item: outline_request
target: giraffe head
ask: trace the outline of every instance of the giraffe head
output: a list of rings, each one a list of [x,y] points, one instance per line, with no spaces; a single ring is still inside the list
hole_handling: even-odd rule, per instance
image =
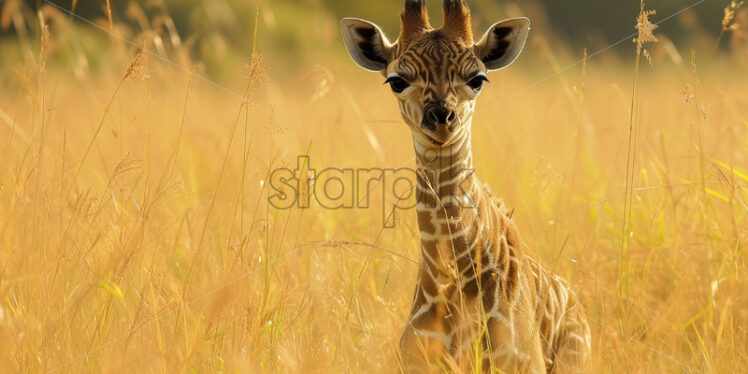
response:
[[[346,18],[341,21],[345,45],[350,55],[356,63],[365,69],[382,73],[399,102],[401,113],[419,143],[433,147],[444,147],[469,129],[477,98],[488,79],[487,72],[501,69],[513,63],[523,49],[529,29],[529,19],[517,18],[499,22],[490,27],[479,41],[473,42],[470,11],[461,0],[444,0],[444,25],[436,30],[430,25],[424,0],[405,0],[405,8],[401,14],[401,31],[397,41],[391,43],[378,26],[370,22],[354,18]]]

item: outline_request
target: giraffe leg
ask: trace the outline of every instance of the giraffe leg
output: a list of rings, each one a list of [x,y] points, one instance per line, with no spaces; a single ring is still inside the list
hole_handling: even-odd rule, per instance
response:
[[[546,367],[538,332],[530,327],[531,323],[525,318],[514,318],[510,312],[492,316],[487,322],[491,340],[491,366],[490,370],[493,371],[497,369],[506,373],[539,374],[546,374]]]
[[[445,349],[441,339],[435,335],[430,336],[424,336],[424,332],[418,330],[409,325],[402,335],[400,345],[404,372],[410,374],[415,374],[436,372],[440,361],[440,357],[444,355]]]
[[[573,311],[575,312],[567,315],[563,324],[562,331],[556,351],[554,362],[550,373],[555,374],[566,374],[586,372],[586,363],[591,347],[589,326],[580,311]]]
[[[449,366],[453,360],[448,351],[452,337],[449,318],[447,318],[446,306],[442,302],[428,306],[424,306],[424,311],[416,316],[412,316],[402,335],[400,343],[404,373],[424,373],[441,372],[440,367]]]

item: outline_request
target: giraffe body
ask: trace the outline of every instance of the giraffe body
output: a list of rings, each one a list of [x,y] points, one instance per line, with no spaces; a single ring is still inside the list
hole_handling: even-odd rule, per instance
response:
[[[574,373],[582,371],[590,349],[590,332],[582,306],[567,283],[552,273],[528,251],[520,239],[510,211],[473,173],[470,130],[477,97],[487,79],[486,72],[500,69],[512,63],[521,52],[530,25],[526,19],[514,19],[494,24],[478,43],[473,43],[469,12],[460,0],[444,0],[445,26],[436,30],[430,27],[423,0],[406,0],[400,38],[392,45],[375,25],[358,19],[342,20],[346,45],[352,57],[364,68],[382,72],[397,97],[403,117],[411,130],[418,165],[417,214],[421,237],[420,267],[412,309],[401,339],[402,366],[406,372],[469,371],[520,373]]]

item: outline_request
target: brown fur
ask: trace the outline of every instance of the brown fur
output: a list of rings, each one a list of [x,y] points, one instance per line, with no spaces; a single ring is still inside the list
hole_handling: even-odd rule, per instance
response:
[[[445,0],[444,9],[444,25],[441,27],[443,31],[454,38],[461,40],[467,44],[473,44],[473,33],[471,25],[471,14],[469,9],[461,0]]]
[[[428,12],[426,8],[425,1],[406,1],[405,9],[401,13],[401,29],[399,41],[400,46],[402,47],[406,46],[425,32],[432,29],[432,27],[429,22]]]

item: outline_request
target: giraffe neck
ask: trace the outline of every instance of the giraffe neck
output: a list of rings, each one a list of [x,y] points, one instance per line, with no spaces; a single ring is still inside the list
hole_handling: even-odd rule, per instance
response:
[[[511,218],[512,212],[473,175],[469,126],[447,146],[436,148],[417,133],[413,134],[418,166],[417,203],[418,222],[421,234],[421,251],[420,268],[410,316],[401,344],[407,350],[422,353],[425,345],[430,352],[448,352],[455,359],[470,357],[477,340],[487,336],[481,346],[482,357],[511,372],[513,361],[534,367],[533,372],[546,372],[549,362],[574,362],[582,362],[590,348],[590,332],[581,307],[569,286],[544,267],[522,248],[518,232]],[[523,339],[534,339],[533,349],[515,345]]]
[[[421,137],[414,136],[414,145],[417,157],[418,173],[418,186],[417,194],[419,207],[442,210],[451,206],[460,205],[464,207],[470,205],[464,200],[472,198],[477,182],[473,172],[473,163],[471,147],[471,137],[469,124],[447,145],[439,148],[426,143]]]
[[[473,172],[470,127],[469,123],[447,146],[434,147],[414,134],[414,143],[418,163],[417,210],[418,220],[421,237],[421,264],[422,270],[428,271],[434,281],[440,283],[452,283],[459,284],[460,274],[464,273],[464,267],[473,265],[462,263],[459,259],[477,242],[480,223],[476,208],[481,202],[483,192],[479,182]]]

